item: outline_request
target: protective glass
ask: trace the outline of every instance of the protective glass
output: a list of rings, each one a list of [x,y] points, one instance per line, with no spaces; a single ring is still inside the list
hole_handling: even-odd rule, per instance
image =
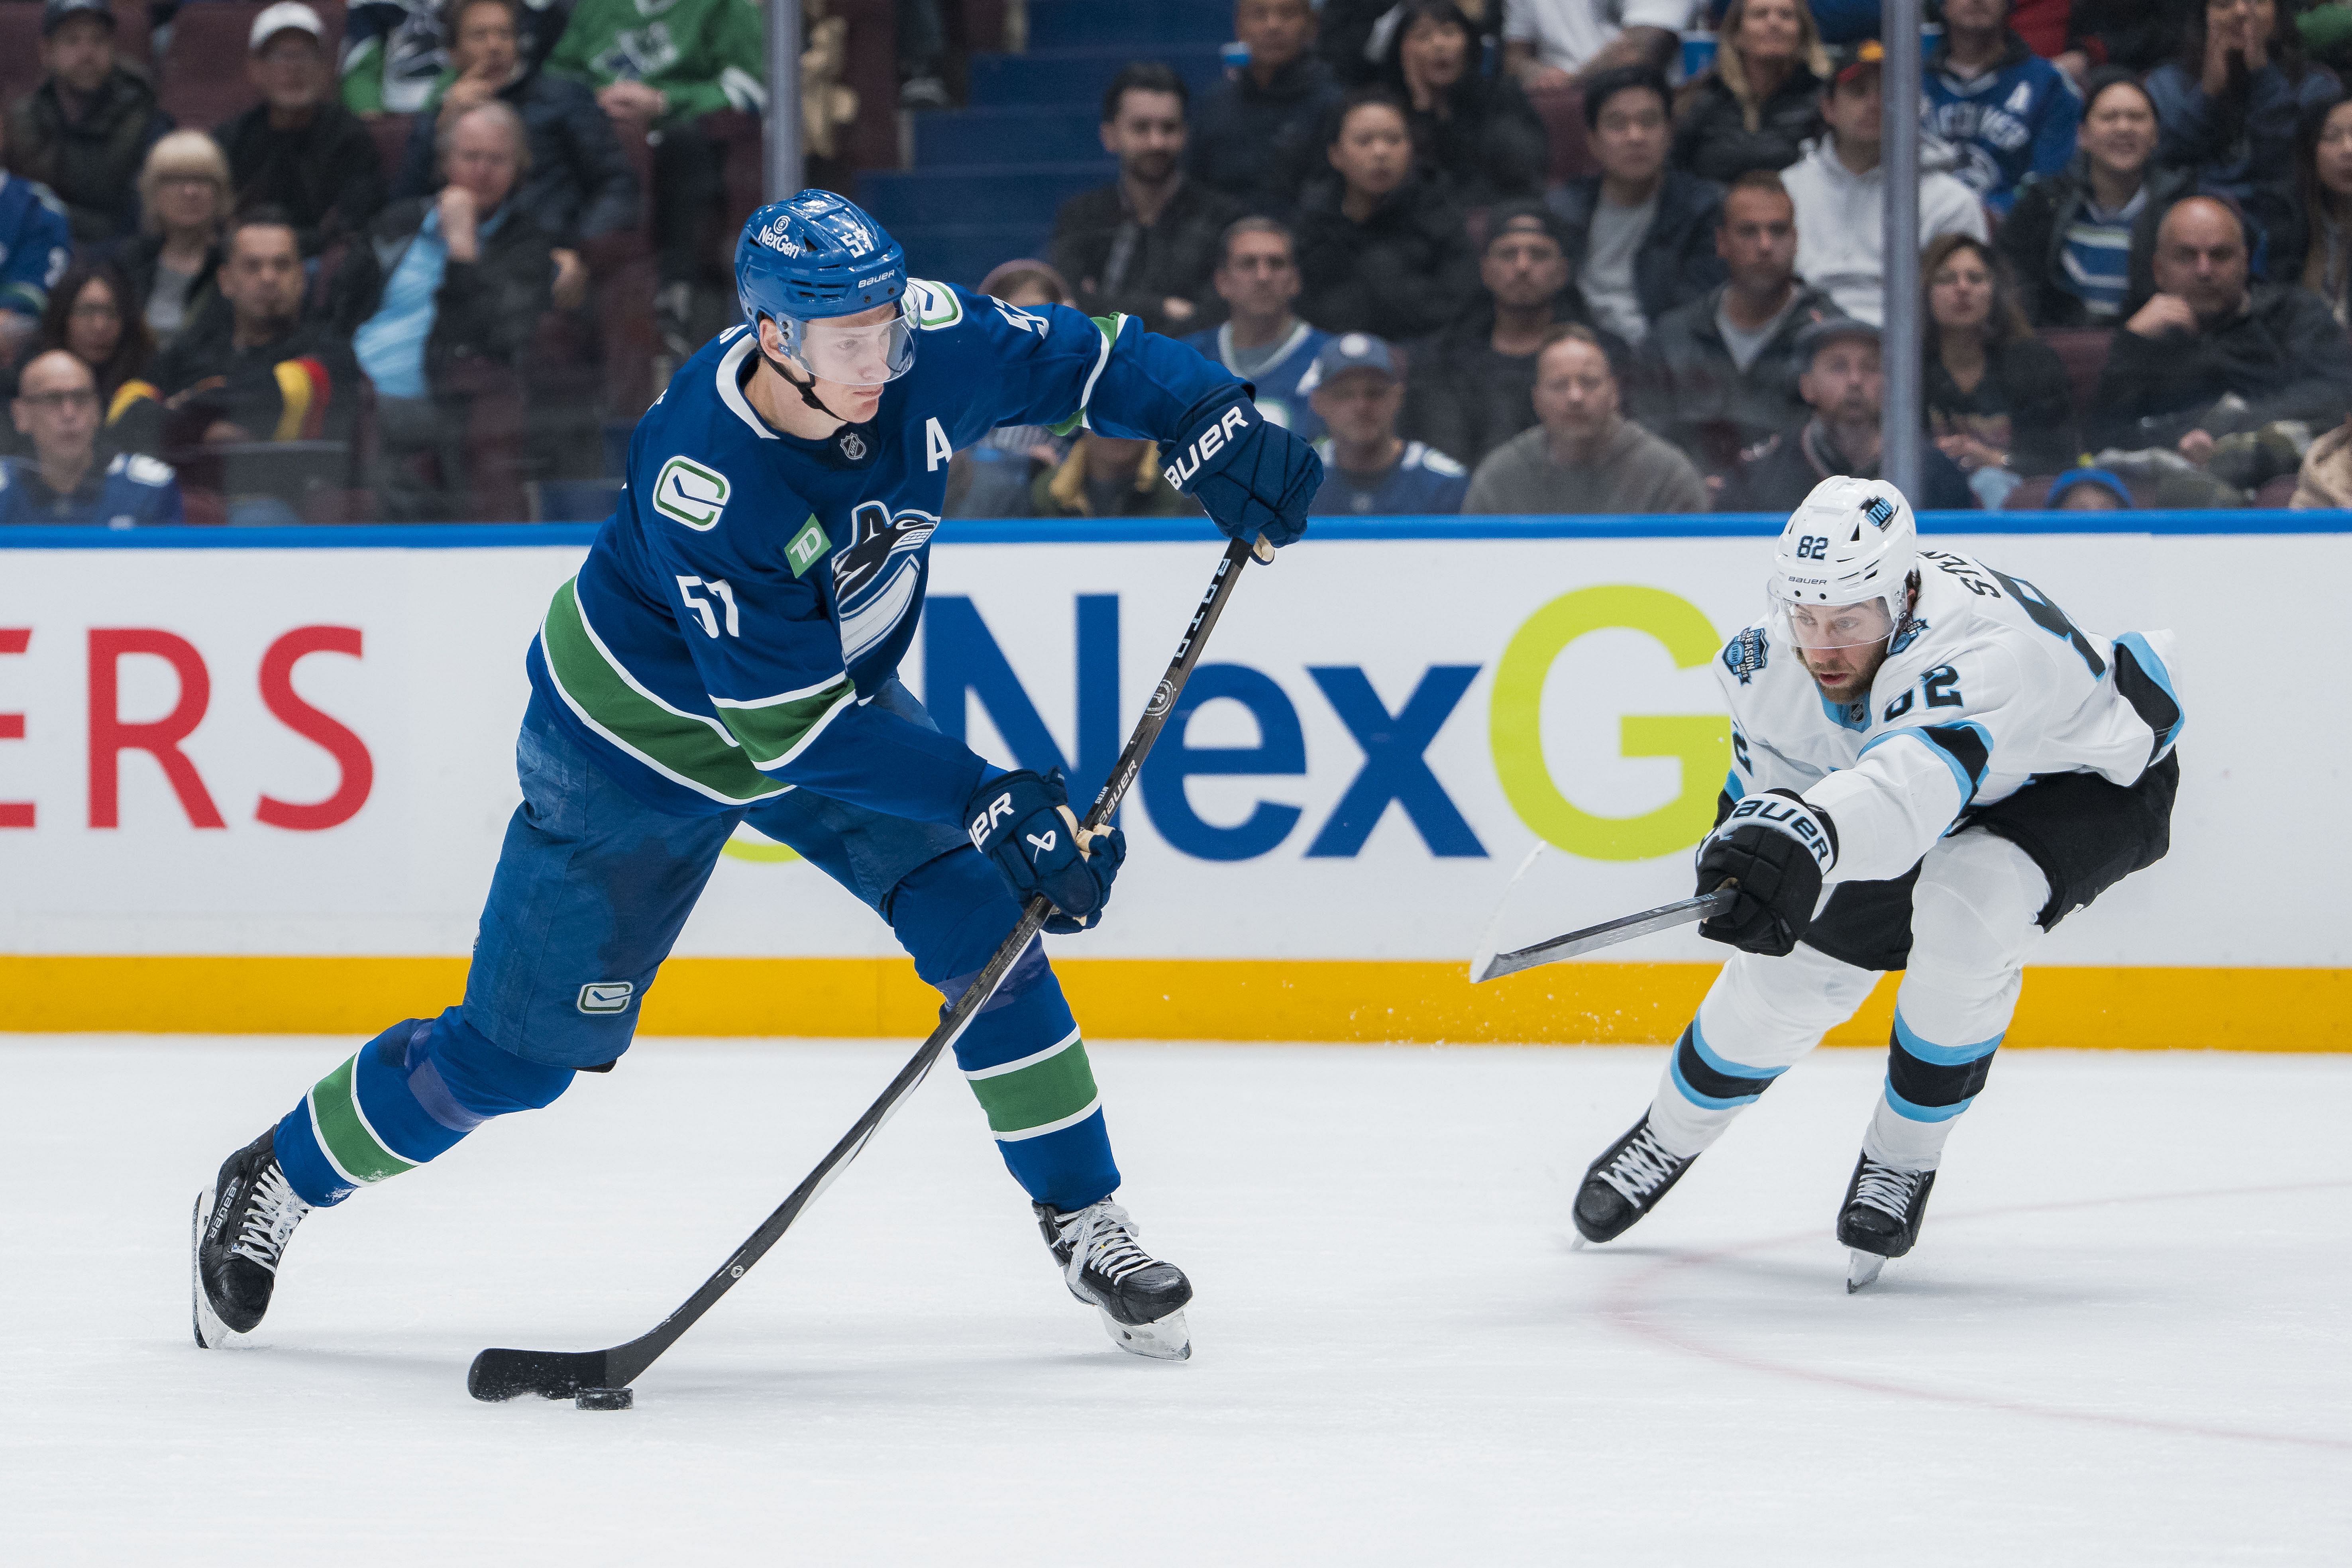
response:
[[[1886,646],[1895,628],[1885,601],[1876,596],[1854,603],[1837,605],[1791,602],[1776,594],[1769,594],[1772,631],[1787,645],[1803,650],[1822,652]]]
[[[850,385],[877,385],[900,377],[911,368],[915,356],[915,297],[911,291],[899,299],[896,314],[884,322],[849,326],[837,320],[779,321],[788,353],[814,376],[825,381]]]

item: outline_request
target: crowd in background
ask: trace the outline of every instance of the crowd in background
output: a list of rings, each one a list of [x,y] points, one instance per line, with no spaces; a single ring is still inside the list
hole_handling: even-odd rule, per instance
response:
[[[981,285],[1003,300],[1136,316],[1248,378],[1268,415],[1323,444],[1326,513],[1785,510],[1825,474],[1878,471],[1885,331],[1922,334],[1925,508],[2352,502],[2352,0],[1931,0],[1918,208],[1922,298],[1885,300],[1881,44],[1871,0],[1237,0],[1225,78],[1198,98],[1174,68],[1139,59],[1103,95],[1099,139],[1118,176],[1064,205],[1044,256],[1009,259]],[[330,24],[301,0],[262,9],[243,43],[253,107],[214,127],[176,127],[118,43],[112,0],[44,0],[37,85],[0,116],[0,523],[495,520],[559,514],[542,498],[609,471],[596,369],[616,321],[647,320],[666,365],[726,321],[727,138],[756,140],[765,65],[760,9],[748,0],[355,0]],[[1125,515],[1182,511],[1148,443],[1003,429],[954,459],[948,506],[954,515]],[[898,0],[899,105],[915,112],[950,102],[940,0]],[[159,32],[209,0],[149,5]]]

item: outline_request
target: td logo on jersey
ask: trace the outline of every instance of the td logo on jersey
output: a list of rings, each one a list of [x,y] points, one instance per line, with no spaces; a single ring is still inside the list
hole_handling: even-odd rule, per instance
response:
[[[708,531],[718,524],[732,489],[725,475],[683,457],[672,457],[660,469],[652,490],[655,509],[663,515],[698,531]]]

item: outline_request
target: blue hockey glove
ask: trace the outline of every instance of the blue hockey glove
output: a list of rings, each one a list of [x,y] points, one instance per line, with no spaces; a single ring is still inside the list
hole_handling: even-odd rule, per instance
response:
[[[1194,497],[1227,538],[1248,539],[1261,535],[1276,549],[1298,539],[1307,529],[1307,510],[1323,479],[1323,463],[1309,444],[1264,417],[1246,397],[1216,400],[1198,414],[1177,442],[1163,450],[1163,475],[1171,486]]]
[[[1837,834],[1828,816],[1790,791],[1779,790],[1746,796],[1699,848],[1696,865],[1699,894],[1713,892],[1728,878],[1738,894],[1731,910],[1700,923],[1699,935],[1765,956],[1790,954],[1810,922],[1819,903],[1824,876],[1837,862]]]
[[[966,820],[972,845],[995,866],[1019,900],[1042,891],[1055,908],[1044,925],[1047,931],[1066,935],[1093,928],[1100,920],[1127,847],[1122,831],[1111,827],[1091,835],[1091,854],[1078,846],[1076,819],[1069,810],[1062,773],[1058,768],[1045,777],[1026,769],[1009,773],[982,784],[967,804]]]

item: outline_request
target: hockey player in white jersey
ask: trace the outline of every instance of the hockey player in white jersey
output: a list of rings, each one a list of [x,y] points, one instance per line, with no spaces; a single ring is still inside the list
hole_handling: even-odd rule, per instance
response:
[[[1903,971],[1884,1090],[1872,1114],[1835,1230],[1852,1254],[1851,1289],[1916,1244],[1947,1137],[1985,1082],[2020,993],[2022,968],[2044,931],[2167,851],[2183,718],[2159,634],[2105,637],[2078,627],[2036,586],[1955,551],[1919,548],[1910,507],[1890,483],[1837,476],[1821,483],[1788,521],[1775,549],[1766,616],[1728,641],[1715,671],[1731,707],[1733,757],[1716,826],[1696,855],[1699,892],[1736,889],[1735,905],[1698,929],[1737,949],[1676,1045],[1647,1113],[1590,1167],[1573,1206],[1576,1227],[1589,1242],[1614,1239],[1649,1211],[1740,1111],[1867,998],[1880,971]]]

